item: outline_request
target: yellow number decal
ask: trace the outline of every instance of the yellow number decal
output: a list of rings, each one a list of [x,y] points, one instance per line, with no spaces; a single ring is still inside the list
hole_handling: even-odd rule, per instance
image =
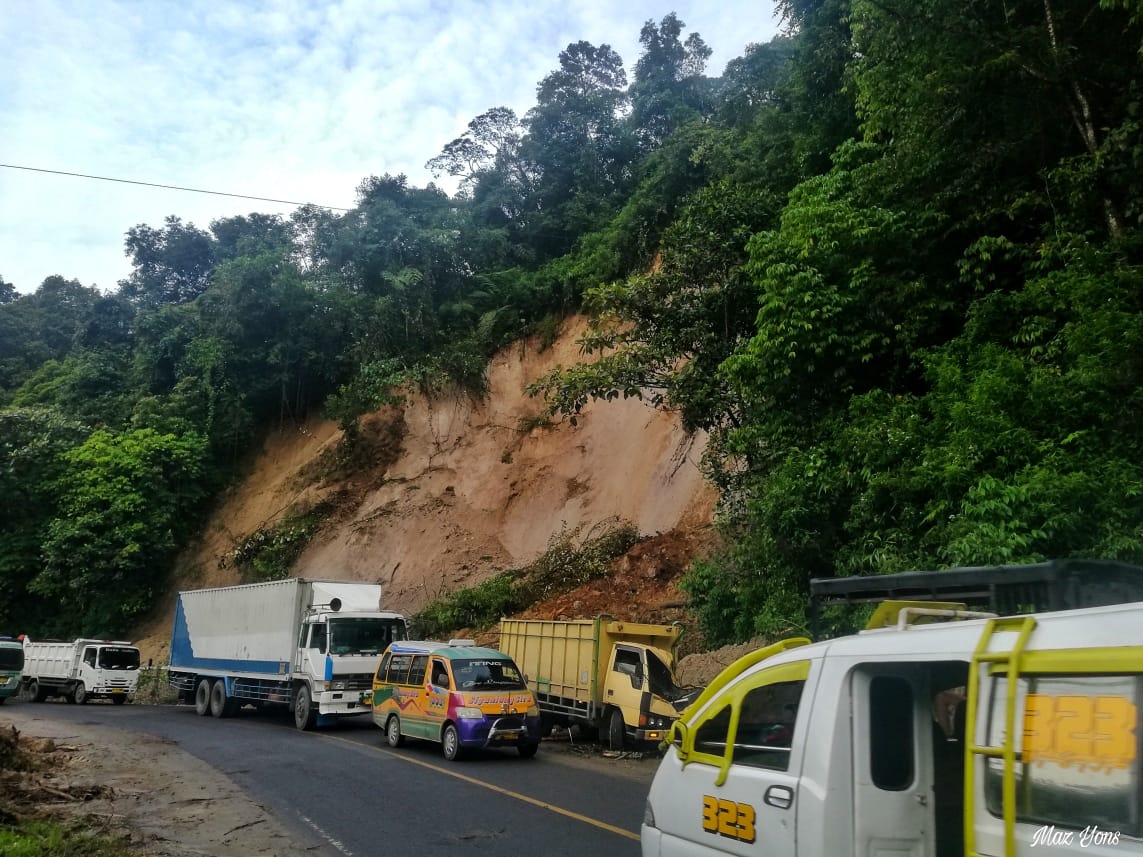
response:
[[[750,805],[704,795],[702,807],[702,826],[705,831],[749,843],[754,842],[756,837],[755,826],[755,809]]]
[[[714,797],[703,795],[703,829],[708,832],[714,833],[718,833],[718,800]]]
[[[1136,706],[1123,697],[1100,697],[1096,700],[1094,721],[1092,729],[1093,754],[1102,767],[1126,767],[1135,761],[1137,743],[1135,733],[1137,718]]]
[[[753,843],[756,837],[755,830],[755,812],[753,807],[748,804],[738,804],[738,813],[737,824],[739,831],[737,838],[746,843]]]
[[[1025,707],[1024,730],[1024,761],[1028,763],[1052,762],[1061,766],[1100,771],[1108,771],[1126,768],[1134,762],[1136,753],[1137,706],[1123,696],[1052,696],[1041,694],[1029,694]]]
[[[1064,760],[1079,760],[1091,758],[1091,730],[1094,706],[1092,698],[1077,696],[1062,696],[1057,699],[1056,708],[1055,753]]]
[[[1051,754],[1053,746],[1053,738],[1050,728],[1054,713],[1054,698],[1044,695],[1032,694],[1027,697],[1024,724],[1024,753],[1026,761],[1032,761]]]

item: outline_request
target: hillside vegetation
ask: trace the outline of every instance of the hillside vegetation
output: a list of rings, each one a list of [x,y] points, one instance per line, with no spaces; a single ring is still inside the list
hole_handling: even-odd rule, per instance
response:
[[[576,354],[524,379],[535,398],[518,439],[559,420],[577,431],[589,402],[637,399],[670,413],[684,432],[701,432],[704,473],[717,497],[722,546],[691,566],[683,583],[709,643],[736,641],[801,625],[810,577],[1081,556],[1143,560],[1143,300],[1141,66],[1143,7],[1138,0],[934,2],[783,0],[786,35],[748,48],[718,79],[704,75],[709,48],[674,15],[646,23],[630,74],[611,47],[576,41],[558,56],[525,116],[493,106],[428,162],[460,181],[458,194],[410,186],[404,176],[365,177],[352,212],[302,208],[286,219],[259,214],[213,221],[205,230],[176,217],[126,234],[134,273],[109,294],[54,276],[24,297],[0,281],[0,575],[0,628],[37,634],[120,633],[150,616],[170,585],[172,566],[272,427],[306,426],[323,414],[339,432],[310,499],[233,536],[231,571],[262,577],[338,563],[382,577],[417,546],[396,537],[380,559],[329,533],[343,519],[362,533],[406,502],[398,475],[413,425],[443,426],[438,402],[457,402],[480,422],[495,400],[495,353],[527,338],[539,355],[574,312],[591,317]],[[499,547],[441,559],[429,593],[490,577],[543,548],[578,495],[567,490],[530,509],[488,508],[509,534]],[[528,452],[508,440],[508,425],[491,461],[433,452],[444,471],[425,482],[441,505],[439,539],[457,545],[452,497],[506,465],[524,468]],[[426,420],[391,417],[418,408],[438,408]]]

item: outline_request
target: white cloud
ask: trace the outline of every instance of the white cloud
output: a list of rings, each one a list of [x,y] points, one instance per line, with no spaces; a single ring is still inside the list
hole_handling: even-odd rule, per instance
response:
[[[8,50],[0,71],[0,163],[348,207],[354,204],[356,186],[369,174],[405,173],[416,186],[432,180],[422,166],[482,111],[504,104],[522,114],[533,104],[537,82],[558,65],[558,53],[572,41],[607,42],[622,56],[629,75],[639,55],[638,32],[647,19],[659,20],[673,10],[715,50],[707,72],[716,75],[751,42],[767,41],[778,29],[768,9],[754,0],[726,0],[722,3],[591,0],[442,0],[416,4],[391,0],[134,2],[130,0],[9,0],[0,19],[0,42]],[[170,213],[205,227],[215,218],[256,211],[290,213],[287,206],[0,168],[0,275],[23,292],[32,292],[47,275],[58,274],[109,290],[130,271],[122,248],[126,230],[141,222],[157,226]]]

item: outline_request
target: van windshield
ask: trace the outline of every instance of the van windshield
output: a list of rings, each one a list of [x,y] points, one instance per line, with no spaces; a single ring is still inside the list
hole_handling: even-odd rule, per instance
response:
[[[104,669],[121,670],[137,670],[140,665],[140,655],[138,649],[125,647],[102,647],[99,656],[99,666]]]
[[[515,664],[510,660],[470,659],[458,659],[451,662],[457,689],[525,689],[523,678]]]
[[[376,617],[358,617],[354,618],[330,618],[329,623],[329,653],[335,655],[380,655],[390,643],[406,638],[406,630],[404,622],[399,619]]]
[[[24,664],[24,656],[22,648],[18,647],[0,647],[0,670],[11,671],[18,671],[22,669]]]

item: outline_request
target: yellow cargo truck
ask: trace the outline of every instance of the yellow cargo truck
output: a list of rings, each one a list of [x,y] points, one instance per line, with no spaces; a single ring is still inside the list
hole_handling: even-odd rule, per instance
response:
[[[501,619],[499,649],[509,655],[523,672],[540,708],[544,734],[554,725],[576,725],[601,732],[606,743],[615,750],[630,742],[659,741],[698,691],[679,688],[675,674],[676,652],[683,626],[676,624],[665,625],[624,622],[602,614],[598,618],[563,621]]]

